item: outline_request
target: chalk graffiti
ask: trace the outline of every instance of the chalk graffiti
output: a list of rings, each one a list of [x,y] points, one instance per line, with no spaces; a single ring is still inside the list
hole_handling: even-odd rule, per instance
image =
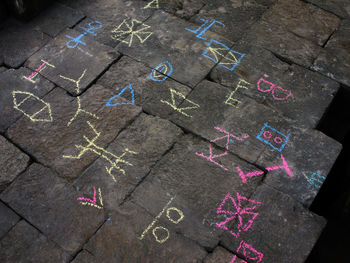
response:
[[[171,223],[177,224],[181,222],[184,218],[184,216],[183,212],[179,209],[175,207],[172,207],[168,208],[172,202],[175,198],[173,196],[163,208],[161,212],[157,215],[150,225],[148,225],[139,238],[141,240],[144,238],[148,231],[152,228],[162,215],[166,212],[166,216]],[[161,244],[168,240],[170,236],[169,230],[167,228],[160,226],[156,226],[158,227],[153,228],[152,233],[156,241]],[[175,218],[171,217],[171,212],[176,212],[178,216],[178,218],[174,219]],[[158,233],[160,233],[161,232],[166,233],[164,237],[160,238]]]
[[[305,178],[307,179],[308,183],[314,186],[315,188],[320,189],[320,188],[325,180],[326,178],[325,176],[321,176],[319,173],[315,172],[308,178],[306,175]]]
[[[81,34],[77,37],[75,37],[75,38],[68,35],[65,36],[69,39],[70,39],[66,44],[68,48],[74,48],[78,46],[79,44],[86,45],[86,43],[81,40],[85,35],[90,34],[94,36],[96,36],[96,34],[97,33],[93,32],[101,28],[102,28],[102,23],[98,21],[93,21],[88,24],[89,28],[85,28],[80,26],[84,31],[85,32]],[[93,25],[96,24],[96,26]]]
[[[131,83],[130,83],[125,87],[116,95],[110,98],[106,104],[106,106],[127,105],[131,105],[135,104],[134,94],[134,90],[132,88]],[[131,101],[126,102],[122,101],[118,102],[120,101],[117,100],[116,99],[120,98],[123,94],[128,96],[131,97]],[[116,101],[117,102],[112,103],[115,99]],[[125,94],[128,93],[130,94]]]
[[[82,197],[78,197],[77,200],[81,201],[82,206],[83,205],[87,205],[90,206],[100,209],[104,208],[103,207],[103,203],[101,190],[102,189],[98,188],[98,196],[100,204],[100,205],[97,204],[96,195],[96,189],[97,188],[93,187],[93,199]]]
[[[251,227],[254,221],[259,214],[260,213],[254,212],[262,203],[254,200],[249,200],[248,198],[241,196],[237,191],[237,197],[236,201],[232,195],[229,192],[225,197],[219,206],[217,210],[217,214],[227,216],[226,220],[216,224],[218,228],[224,229],[229,231],[229,233],[238,238],[242,231],[248,231]],[[230,231],[227,224],[235,219],[238,223],[230,226],[231,230]],[[224,210],[223,207],[229,207],[233,205],[233,207],[228,210]],[[242,207],[242,201],[244,202],[245,208]],[[249,204],[249,207],[245,207]],[[248,220],[245,222],[243,221]]]
[[[284,89],[279,86],[268,81],[263,78],[260,78],[257,83],[257,87],[259,91],[266,93],[267,92],[271,92],[272,96],[275,100],[281,101],[286,100],[292,95],[291,91]],[[275,93],[276,91],[276,90],[283,95],[285,95],[282,97],[277,97]],[[264,76],[265,78],[269,77],[268,75],[264,74]],[[264,87],[266,83],[267,87],[267,88]]]
[[[171,98],[171,102],[161,100],[161,102],[168,105],[176,111],[177,111],[183,115],[190,118],[193,117],[185,112],[186,110],[197,109],[201,106],[200,105],[186,98],[186,96],[179,92],[171,88],[170,87]],[[181,108],[177,106],[176,105],[175,95],[180,98],[183,99],[183,104],[186,100],[186,102],[193,106],[183,107]]]
[[[238,84],[237,84],[235,89],[229,94],[229,96],[225,102],[225,104],[232,106],[235,108],[238,108],[238,104],[242,102],[234,97],[235,93],[240,89],[248,89],[248,87],[246,86],[250,85],[250,83],[242,79],[239,79],[239,80]]]
[[[220,66],[232,71],[236,68],[241,61],[245,55],[245,54],[232,50],[225,45],[213,39],[211,39],[208,45],[206,50],[203,52],[202,56],[203,56],[213,61],[219,65]]]
[[[52,122],[53,120],[50,104],[36,96],[32,93],[24,91],[12,91],[12,93],[14,108],[15,109],[21,112],[33,122]],[[37,110],[34,108],[40,108]]]
[[[281,152],[289,140],[290,134],[286,135],[281,132],[280,132],[268,125],[268,123],[266,122],[260,132],[257,136],[257,137],[260,141],[264,142],[270,146],[274,149],[280,152]]]
[[[131,163],[122,159],[127,153],[132,154],[139,154],[136,152],[132,151],[127,148],[125,148],[122,154],[118,156],[106,150],[102,147],[96,145],[96,141],[97,141],[101,134],[101,133],[97,131],[95,127],[87,120],[88,127],[89,126],[95,135],[92,139],[90,139],[84,135],[83,138],[87,143],[87,146],[81,145],[75,145],[75,148],[81,151],[76,155],[64,155],[63,158],[74,159],[80,159],[86,152],[91,152],[99,156],[111,164],[111,165],[108,169],[107,165],[105,168],[107,172],[112,178],[114,182],[117,182],[115,175],[113,173],[114,169],[125,175],[126,171],[119,166],[119,163],[130,166],[134,166]]]
[[[153,33],[154,32],[148,31],[151,27],[135,19],[132,19],[130,24],[129,25],[125,18],[122,23],[117,27],[111,31],[112,35],[111,34],[112,39],[117,40],[128,45],[130,47],[133,43],[133,41],[135,37],[139,39],[140,43],[144,43]]]
[[[243,255],[249,262],[254,263],[259,263],[262,261],[263,257],[263,253],[259,252],[250,245],[243,241],[241,241],[239,246],[236,252],[236,254]],[[239,263],[236,259],[240,260],[240,263],[247,263],[247,261],[243,260],[241,260],[235,255],[230,262],[230,263],[234,263],[235,262]]]
[[[153,0],[147,4],[143,9],[151,8],[155,8],[158,9],[159,7],[159,0]]]
[[[35,83],[35,81],[33,80],[39,73],[40,72],[46,68],[46,66],[48,66],[54,68],[55,68],[55,66],[47,62],[48,61],[41,60],[41,62],[44,62],[33,72],[32,73],[32,74],[27,77],[23,77],[27,80],[33,83]]]
[[[165,81],[172,73],[173,72],[173,68],[170,62],[166,61],[161,63],[154,68],[150,74],[149,78],[152,80],[159,82]]]
[[[187,28],[184,29],[186,30],[196,34],[196,37],[203,40],[205,40],[208,38],[203,37],[203,33],[204,35],[206,31],[210,29],[213,25],[217,23],[223,27],[225,27],[225,25],[223,23],[216,20],[215,19],[209,24],[208,25],[209,21],[210,20],[199,17],[201,18],[200,19],[203,23],[202,25],[195,30]]]

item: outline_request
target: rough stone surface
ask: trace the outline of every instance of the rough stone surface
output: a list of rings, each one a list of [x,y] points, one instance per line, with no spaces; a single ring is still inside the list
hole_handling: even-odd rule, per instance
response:
[[[69,262],[71,257],[59,247],[49,240],[36,229],[26,222],[27,221],[21,220],[0,242],[0,256],[3,262],[9,263],[12,262],[26,262],[30,263],[39,262],[47,262],[58,263]]]
[[[263,184],[257,190],[249,199],[262,202],[261,206],[257,208],[255,212],[260,213],[253,222],[251,228],[247,231],[242,231],[240,237],[237,239],[227,231],[222,237],[222,244],[231,251],[237,251],[239,245],[242,240],[259,252],[263,253],[263,262],[295,263],[304,262],[320,234],[325,224],[325,219],[312,213],[307,210],[300,204],[287,195],[281,193]],[[241,250],[239,254],[244,258]]]
[[[170,95],[170,88],[186,96],[188,95],[191,90],[190,88],[177,82],[170,78],[168,78],[162,82],[151,80],[149,75],[152,73],[152,69],[139,62],[136,61],[124,55],[117,64],[112,65],[110,69],[99,79],[97,83],[112,90],[117,94],[126,86],[130,83],[134,91],[135,99],[135,104],[141,106],[146,113],[159,116],[162,118],[167,119],[173,111],[173,109],[160,101],[167,100]],[[184,100],[181,98],[176,98],[175,105],[178,106]],[[124,96],[124,93],[122,96],[130,100],[130,96]],[[163,75],[159,74],[161,80]]]
[[[81,93],[111,64],[119,57],[118,53],[114,51],[109,47],[99,43],[94,40],[93,36],[86,35],[81,39],[86,45],[80,44],[74,48],[69,48],[67,45],[74,46],[74,43],[67,44],[70,41],[74,41],[68,38],[67,35],[74,38],[79,36],[81,34],[75,30],[67,29],[51,41],[27,60],[26,66],[34,70],[38,69],[43,64],[43,60],[51,64],[41,69],[40,74],[44,76],[59,86],[65,89],[72,94],[76,95]],[[77,81],[80,79],[79,85],[73,81]]]
[[[207,257],[204,261],[204,263],[226,263],[231,261],[234,255],[227,250],[219,246],[217,247],[216,247],[214,251],[210,254]]]
[[[14,91],[27,92],[31,93],[39,98],[41,98],[54,88],[54,84],[50,82],[44,78],[39,76],[34,77],[32,82],[26,79],[24,79],[32,74],[32,70],[24,68],[17,69],[19,70],[11,69],[6,71],[0,74],[0,110],[1,114],[0,123],[0,131],[4,133],[6,129],[23,115],[21,111],[14,108],[14,98],[12,92]],[[24,103],[19,109],[25,110],[27,106]]]
[[[272,24],[280,25],[290,32],[294,33],[296,35],[309,40],[321,46],[327,41],[329,37],[338,27],[340,23],[340,18],[313,5],[297,0],[280,0],[263,15],[262,19]]]
[[[208,74],[210,70],[216,63],[202,55],[211,39],[215,39],[229,47],[233,46],[231,42],[216,34],[208,31],[202,36],[207,40],[197,38],[195,34],[185,29],[188,28],[195,31],[199,26],[182,20],[161,11],[156,11],[154,15],[138,28],[146,28],[142,31],[153,32],[142,44],[137,37],[123,39],[125,40],[116,47],[120,52],[146,64],[150,67],[153,68],[165,61],[169,61],[173,67],[173,71],[171,77],[179,82],[193,87]],[[228,50],[222,50],[223,57],[227,54]]]
[[[350,20],[343,20],[341,25],[339,29],[330,39],[327,43],[326,47],[322,51],[313,64],[312,69],[317,71],[324,75],[348,86],[350,86],[350,79],[349,75],[350,69],[350,42],[349,38],[350,30]]]
[[[34,164],[24,173],[0,195],[0,198],[16,211],[18,211],[22,216],[36,227],[51,240],[70,253],[71,255],[77,252],[102,224],[104,221],[103,211],[90,206],[82,206],[76,199],[82,195],[73,189],[73,187],[67,184],[61,179],[56,176],[51,170],[38,164]]]
[[[286,118],[294,121],[298,126],[316,128],[324,113],[329,106],[339,88],[339,84],[321,75],[305,69],[294,64],[290,65],[280,60],[270,52],[262,48],[237,45],[233,48],[247,54],[233,72],[229,72],[218,65],[213,69],[210,76],[212,80],[230,88],[233,92],[239,85],[247,87],[247,89],[239,88],[240,92],[269,107],[274,109],[280,113]],[[264,81],[269,82],[280,87],[286,91],[278,90],[274,94],[270,91],[265,93],[258,90],[259,86],[261,90],[268,90],[270,88]],[[274,100],[273,94],[277,99],[282,98],[288,98],[284,100]],[[244,84],[245,81],[250,84]],[[290,91],[291,95],[287,97]],[[268,77],[264,77],[265,73]],[[263,82],[259,83],[260,79]]]
[[[73,263],[99,263],[104,262],[97,259],[91,254],[85,250],[82,250],[72,262]]]
[[[48,42],[51,38],[47,35],[41,32],[30,27],[30,26],[12,19],[7,20],[7,21],[0,25],[0,57],[3,57],[4,64],[10,67],[18,68],[32,55]]]
[[[182,236],[175,232],[172,226],[168,224],[166,220],[160,219],[157,225],[165,227],[169,229],[169,238],[165,242],[161,244],[157,242],[152,234],[152,230],[146,234],[142,240],[139,239],[143,232],[152,221],[153,217],[143,209],[136,205],[129,202],[124,205],[119,211],[112,214],[110,220],[105,223],[102,227],[90,240],[85,249],[89,251],[97,258],[107,263],[118,262],[149,262],[160,263],[169,262],[184,263],[201,262],[206,255],[206,251],[200,247],[194,242]]]
[[[306,0],[306,1],[311,3],[324,9],[341,17],[342,18],[350,18],[350,5],[349,1],[345,0]]]
[[[132,195],[131,200],[144,208],[155,217],[160,213],[171,198],[174,198],[170,206],[175,207],[183,212],[184,218],[181,223],[175,224],[170,223],[175,228],[177,233],[181,233],[186,237],[196,241],[202,246],[212,249],[217,246],[222,230],[216,227],[217,219],[219,217],[216,213],[217,208],[228,193],[236,194],[237,191],[243,196],[250,196],[259,182],[263,178],[259,177],[253,178],[249,185],[242,183],[239,177],[196,155],[196,152],[208,154],[208,144],[201,140],[188,136],[178,144],[164,157]],[[239,165],[243,170],[250,169],[254,169],[253,166],[229,154],[218,160],[222,165],[227,167]],[[214,146],[213,152],[217,154],[223,153]],[[178,217],[174,211],[174,218]],[[164,214],[162,218],[167,218]]]
[[[74,184],[80,191],[84,191],[86,195],[91,194],[92,190],[92,186],[100,187],[103,195],[103,199],[104,207],[109,210],[115,210],[120,203],[125,199],[144,178],[149,173],[151,168],[175,142],[182,133],[178,127],[168,121],[156,117],[152,117],[142,113],[127,129],[120,133],[116,139],[110,144],[106,150],[120,157],[126,148],[138,154],[126,153],[122,159],[131,164],[118,164],[124,171],[124,173],[118,170],[113,171],[114,181],[112,177],[106,173],[106,167],[110,166],[102,157],[92,164]]]
[[[32,122],[28,117],[24,116],[8,129],[7,133],[10,139],[18,144],[20,147],[33,156],[40,162],[51,167],[62,176],[68,178],[76,178],[101,154],[101,150],[94,151],[98,148],[93,147],[83,153],[83,149],[78,145],[88,146],[88,142],[83,136],[90,140],[100,134],[95,141],[96,146],[104,148],[111,142],[124,127],[140,113],[141,108],[133,105],[124,105],[113,107],[107,107],[105,104],[114,94],[109,90],[97,85],[92,87],[80,97],[81,103],[81,109],[96,115],[94,117],[81,111],[73,121],[73,119],[78,107],[78,99],[68,96],[65,91],[59,88],[55,89],[42,99],[47,103],[50,103],[52,114],[52,122]],[[33,103],[32,111],[40,109]],[[96,129],[97,135],[88,123],[88,122]],[[71,156],[71,158],[65,158],[62,156]]]
[[[4,137],[0,135],[0,192],[4,190],[19,174],[25,170],[28,165],[29,157],[4,138]]]
[[[20,218],[14,211],[7,207],[4,203],[0,201],[0,241],[9,231],[20,219]],[[0,249],[1,251],[1,247]]]

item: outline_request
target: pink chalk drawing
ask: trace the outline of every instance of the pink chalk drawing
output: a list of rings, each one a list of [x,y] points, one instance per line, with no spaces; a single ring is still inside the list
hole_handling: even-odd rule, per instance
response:
[[[55,68],[55,66],[43,60],[40,61],[44,62],[33,72],[32,73],[32,74],[27,77],[23,77],[27,80],[33,83],[35,83],[34,79],[39,73],[40,72],[46,68],[46,66],[51,66],[49,67]]]
[[[259,170],[246,173],[243,172],[239,166],[236,167],[238,174],[241,179],[243,183],[247,183],[247,178],[250,178],[262,175],[264,172]],[[273,171],[281,169],[284,169],[289,176],[290,178],[294,177],[293,173],[292,173],[290,168],[289,168],[288,164],[282,154],[281,153],[282,165],[268,167],[264,168],[268,171]]]
[[[238,141],[242,141],[250,136],[247,134],[245,134],[241,137],[239,137],[219,127],[215,127],[213,128],[220,132],[225,134],[224,136],[218,137],[210,141],[211,142],[216,142],[222,140],[226,140],[226,142],[225,147],[226,151],[220,154],[213,154],[213,149],[211,144],[209,144],[209,156],[204,155],[204,153],[200,153],[196,152],[195,154],[200,157],[201,157],[227,171],[228,169],[224,166],[216,161],[214,159],[222,157],[227,155],[228,154],[229,146],[230,143],[234,143],[234,139]]]
[[[103,207],[103,202],[102,197],[101,190],[99,187],[98,189],[100,205],[97,205],[96,194],[96,189],[97,188],[93,187],[93,199],[82,197],[78,197],[77,200],[82,201],[81,204],[83,205],[87,205],[100,209],[104,208]]]
[[[248,231],[251,227],[254,221],[259,214],[259,213],[253,211],[258,208],[262,203],[254,200],[250,200],[242,196],[237,192],[237,201],[233,198],[229,192],[221,203],[217,210],[217,214],[229,216],[225,220],[221,222],[216,224],[219,228],[230,231],[228,232],[237,238],[238,238],[242,231]],[[235,219],[239,221],[233,230],[229,230],[227,224]],[[231,203],[227,200],[230,200],[234,207],[234,211],[230,210],[224,210],[223,208],[224,206],[229,207]],[[242,200],[245,204],[245,208],[242,208]],[[244,222],[244,218],[246,221],[250,216],[250,219],[246,222]],[[250,207],[247,207],[249,202]]]
[[[250,262],[255,263],[259,263],[262,261],[263,257],[263,253],[259,252],[250,245],[243,241],[242,240],[236,252],[237,254],[242,255]],[[230,262],[231,263],[235,263],[233,262],[239,263],[236,259],[240,260],[240,263],[247,263],[247,261],[237,258],[237,255],[235,255]]]
[[[263,78],[260,78],[257,83],[257,87],[259,91],[266,93],[267,92],[271,92],[272,96],[275,100],[282,101],[286,100],[292,95],[291,91],[289,91],[268,81]],[[279,97],[275,95],[276,90],[279,91],[277,94],[280,93],[285,96],[282,97]],[[270,77],[266,74],[264,74],[264,76],[265,78]],[[268,85],[267,86],[267,88],[263,87],[265,86],[264,84]]]

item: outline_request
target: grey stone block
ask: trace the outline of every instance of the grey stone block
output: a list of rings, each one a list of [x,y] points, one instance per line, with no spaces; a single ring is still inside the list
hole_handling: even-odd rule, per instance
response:
[[[346,19],[350,18],[350,3],[346,0],[307,0],[307,2],[309,2],[326,10],[337,15],[342,18],[346,18]]]
[[[2,136],[0,134],[0,192],[4,190],[17,176],[27,168],[29,161],[29,157],[17,148]]]
[[[9,187],[1,194],[0,198],[37,228],[50,239],[72,255],[76,253],[101,225],[104,221],[104,215],[102,211],[93,207],[87,206],[82,206],[77,199],[81,194],[73,189],[73,187],[67,184],[49,169],[38,164],[34,164],[24,173]]]
[[[93,263],[101,263],[101,261],[96,258],[91,254],[85,250],[82,250],[76,257],[72,262],[73,263],[88,263],[86,262]]]
[[[7,207],[4,203],[0,201],[0,241],[9,231],[20,219],[20,218],[14,211]],[[1,251],[1,246],[0,249]]]
[[[208,255],[204,261],[204,263],[224,263],[231,262],[232,259],[234,255],[230,252],[222,247],[219,246],[215,248],[215,249],[212,253]]]

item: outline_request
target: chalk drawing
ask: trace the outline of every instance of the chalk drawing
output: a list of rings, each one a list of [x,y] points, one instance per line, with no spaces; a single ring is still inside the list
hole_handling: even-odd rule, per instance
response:
[[[144,43],[153,33],[154,32],[148,31],[151,27],[135,19],[131,19],[131,24],[128,23],[126,19],[124,19],[122,23],[117,27],[111,31],[112,35],[111,34],[112,39],[117,40],[128,45],[130,48],[133,43],[135,37],[141,42],[139,43]]]
[[[248,87],[247,86],[251,84],[242,79],[239,79],[239,81],[235,88],[229,95],[229,96],[225,102],[225,104],[232,106],[235,108],[238,108],[238,104],[242,102],[234,97],[235,93],[240,89],[248,89]]]
[[[47,66],[54,68],[55,68],[55,66],[47,62],[48,61],[41,60],[42,64],[33,72],[32,73],[32,74],[27,77],[23,77],[27,80],[33,83],[35,83],[34,79],[39,73],[39,72],[43,71],[46,67]]]
[[[142,240],[150,229],[154,226],[161,216],[166,212],[166,216],[171,223],[177,224],[181,222],[184,218],[184,216],[183,212],[179,209],[175,207],[169,207],[175,198],[173,196],[163,208],[162,210],[155,218],[147,227],[143,232],[140,237],[137,237],[141,240]],[[160,226],[156,226],[158,227],[153,228],[152,233],[155,238],[156,241],[161,244],[168,240],[170,236],[169,230],[167,228]],[[159,235],[156,233],[159,232],[162,231],[166,233],[166,236],[162,238],[159,238]],[[171,216],[171,212],[176,212],[179,218],[175,218],[175,219]]]
[[[259,91],[266,93],[267,92],[271,92],[272,96],[275,100],[282,101],[286,100],[292,95],[291,91],[284,89],[279,86],[268,81],[263,78],[260,78],[257,83],[257,87]],[[284,95],[283,97],[279,97],[275,95],[276,90],[283,95]],[[264,74],[264,76],[265,78],[270,77],[266,74]],[[263,87],[266,85],[268,87]]]
[[[254,263],[258,263],[262,262],[263,257],[263,253],[259,252],[250,245],[243,241],[241,241],[239,246],[236,252],[236,254],[243,255],[249,262]],[[238,260],[240,260],[240,263],[247,263],[247,261],[239,259],[236,255],[235,255],[230,262],[231,263],[235,263],[233,262],[239,263]],[[237,262],[236,260],[237,258]]]
[[[213,39],[211,39],[206,50],[203,52],[202,56],[203,56],[213,61],[218,64],[218,65],[231,71],[233,71],[239,64],[245,55],[245,54],[232,50],[225,45]]]
[[[315,172],[308,178],[306,175],[305,178],[307,179],[308,183],[314,186],[315,188],[320,189],[320,188],[325,180],[326,178],[325,176],[321,176],[319,173]]]
[[[237,191],[237,197],[236,201],[232,195],[228,192],[226,196],[221,203],[217,210],[217,215],[224,215],[227,217],[226,220],[216,224],[218,228],[226,230],[235,237],[238,238],[242,231],[247,231],[251,228],[254,221],[259,214],[260,213],[254,212],[262,203],[254,200],[249,200],[248,198],[241,196]],[[234,220],[235,218],[238,223],[229,227],[232,228],[236,228],[229,231],[228,223]],[[223,209],[224,205],[226,207],[233,207],[229,209],[231,210]],[[242,205],[242,200],[246,206],[243,209]],[[248,220],[246,219],[251,218]],[[249,208],[248,205],[249,202]]]
[[[75,38],[68,35],[65,36],[69,39],[70,39],[66,44],[68,48],[74,48],[78,46],[79,44],[86,45],[86,43],[81,40],[85,35],[90,34],[94,36],[96,36],[96,33],[93,31],[97,31],[95,30],[102,28],[102,23],[98,21],[93,21],[88,24],[89,28],[85,28],[80,26],[84,31],[85,32],[81,34],[77,37],[75,37]],[[95,27],[94,24],[97,24]]]
[[[195,30],[187,28],[184,29],[186,30],[195,33],[197,38],[204,40],[208,39],[204,37],[203,38],[203,33],[204,35],[206,31],[210,29],[213,25],[217,23],[223,27],[225,27],[225,25],[223,23],[216,20],[214,19],[210,24],[208,19],[206,19],[199,17],[199,18],[203,23],[202,25]]]
[[[185,111],[193,109],[197,109],[201,106],[200,105],[186,98],[186,96],[179,92],[171,88],[169,90],[171,94],[171,102],[161,100],[161,102],[166,104],[168,105],[176,111],[177,111],[183,115],[191,118],[192,116],[185,112]],[[192,105],[193,106],[183,107],[179,108],[181,107],[176,106],[175,95],[178,97],[179,97],[184,100],[182,103],[182,105],[185,101]]]
[[[280,152],[281,152],[289,140],[290,134],[286,135],[281,132],[280,132],[268,125],[268,123],[266,122],[260,132],[257,136],[257,137],[260,141],[264,142],[270,146],[274,149]]]
[[[165,81],[172,73],[173,72],[173,68],[170,62],[166,61],[161,63],[154,68],[150,74],[149,78],[152,80],[159,82]]]
[[[100,205],[97,204],[96,195],[96,189],[97,188],[93,187],[93,199],[82,197],[78,197],[77,200],[81,201],[82,206],[83,205],[87,205],[90,206],[100,209],[104,208],[103,207],[103,202],[101,190],[102,189],[98,188],[98,194]]]
[[[12,91],[13,100],[14,108],[15,109],[21,112],[33,122],[52,122],[53,120],[50,104],[36,96],[32,93],[24,91]]]
[[[131,83],[130,83],[125,87],[116,95],[110,98],[106,104],[106,106],[127,105],[134,105],[135,103],[134,95],[134,91],[132,88]],[[116,100],[122,96],[123,95],[130,97],[131,97],[131,101],[125,102],[121,100],[120,101]],[[111,102],[116,101],[113,103]]]
[[[143,9],[151,8],[155,8],[158,9],[159,7],[159,0],[153,0],[149,2]]]

